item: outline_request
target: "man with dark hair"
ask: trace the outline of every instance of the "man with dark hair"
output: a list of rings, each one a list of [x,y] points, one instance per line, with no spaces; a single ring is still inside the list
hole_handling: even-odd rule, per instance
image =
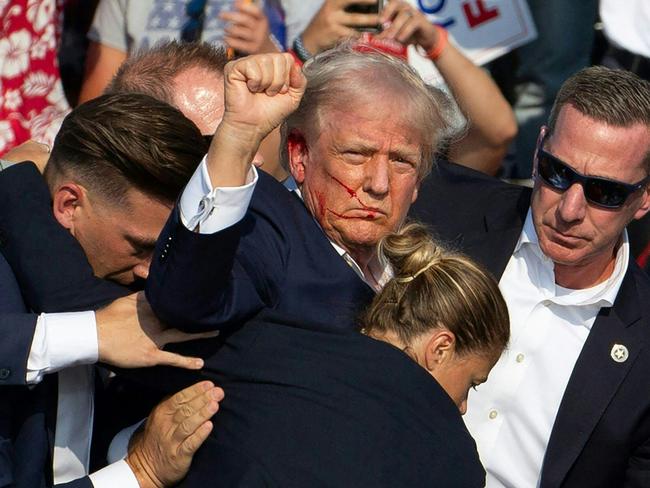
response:
[[[534,187],[532,192],[478,176],[454,165],[444,164],[423,189],[431,195],[428,208],[415,205],[411,214],[434,225],[435,230],[491,269],[500,280],[500,286],[510,310],[512,342],[491,373],[489,381],[469,397],[466,422],[477,443],[487,474],[487,487],[641,487],[650,485],[650,354],[648,347],[650,340],[650,282],[631,257],[625,226],[650,210],[650,84],[628,72],[592,67],[575,74],[560,89],[547,126],[541,128],[534,160]]]
[[[11,201],[19,194],[49,205],[57,221],[71,232],[66,242],[57,232],[48,233],[55,254],[48,256],[29,254],[31,237],[48,228],[41,211],[26,216],[19,207],[3,213],[0,222],[3,229],[23,229],[20,233],[7,233],[0,244],[8,260],[15,253],[22,254],[22,265],[9,268],[0,256],[0,284],[6,292],[0,298],[2,336],[13,339],[0,341],[0,382],[5,393],[1,405],[11,413],[0,431],[0,471],[9,484],[29,486],[68,482],[88,473],[93,404],[92,395],[94,370],[88,366],[98,360],[119,367],[139,367],[163,364],[195,369],[202,367],[202,361],[159,350],[164,344],[198,338],[164,327],[153,316],[145,301],[116,285],[112,286],[82,272],[60,275],[46,262],[62,249],[77,253],[72,236],[78,240],[96,276],[131,285],[139,278],[146,278],[154,244],[176,198],[207,149],[203,138],[194,124],[173,107],[141,94],[115,94],[102,96],[75,109],[66,118],[56,140],[45,175],[52,200],[42,194],[49,190],[33,164],[18,164],[0,172],[1,200]],[[108,472],[79,480],[79,486],[127,486],[137,482],[144,486],[154,481],[148,478],[169,469],[169,463],[150,454],[151,448],[167,450],[168,441],[152,447],[159,429],[170,429],[159,420],[129,459],[130,469],[118,464]],[[50,293],[33,306],[34,290],[24,284],[23,277],[35,272],[41,282],[57,282],[58,293]],[[193,395],[200,399],[189,410],[199,411],[201,402],[212,405],[194,420],[216,410],[217,392],[205,386]],[[28,314],[23,299],[39,311],[53,312],[94,309],[122,296],[98,312]],[[183,475],[174,467],[176,478],[164,477],[164,485]],[[195,440],[184,456],[191,456],[198,446]],[[180,409],[189,399],[187,394],[176,401]],[[73,277],[74,283],[59,282]],[[55,430],[50,443],[47,433]],[[38,385],[31,390],[24,385]],[[47,375],[62,370],[58,375]]]

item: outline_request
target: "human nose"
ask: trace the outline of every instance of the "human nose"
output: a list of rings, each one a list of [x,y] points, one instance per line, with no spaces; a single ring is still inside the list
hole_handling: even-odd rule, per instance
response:
[[[149,272],[149,268],[151,263],[151,256],[146,257],[148,258],[143,259],[137,264],[134,266],[133,271],[134,275],[138,278],[146,280],[148,276]]]
[[[563,221],[568,223],[580,221],[584,218],[587,206],[587,202],[582,187],[579,183],[575,183],[564,192],[559,203],[558,210],[559,215]]]
[[[388,157],[376,156],[366,163],[364,184],[363,188],[366,193],[376,196],[383,196],[387,194],[389,190],[390,173]]]
[[[459,410],[461,415],[463,415],[466,413],[467,407],[467,399],[463,400],[459,406]]]

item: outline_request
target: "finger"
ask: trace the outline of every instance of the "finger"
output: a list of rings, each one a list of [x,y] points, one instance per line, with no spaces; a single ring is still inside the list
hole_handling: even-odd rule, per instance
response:
[[[161,403],[160,406],[165,405],[171,409],[176,410],[182,405],[193,400],[195,398],[215,388],[216,388],[213,382],[206,380],[194,384],[176,393]]]
[[[183,441],[179,447],[178,451],[181,455],[190,457],[194,455],[199,448],[207,438],[213,429],[213,423],[210,421],[206,421],[201,425],[189,436]]]
[[[264,92],[268,89],[272,82],[274,77],[274,65],[273,56],[267,55],[262,56],[255,56],[259,66],[260,75],[260,79],[257,92]]]
[[[274,96],[284,88],[285,93],[288,88],[290,72],[291,67],[286,62],[285,58],[282,56],[273,56],[273,77],[265,93],[270,96]]]
[[[177,405],[177,409],[172,418],[175,424],[180,424],[185,420],[193,416],[206,406],[213,402],[218,402],[222,400],[224,396],[222,388],[214,387],[202,392],[190,400]],[[204,420],[208,418],[207,416]]]
[[[381,24],[391,20],[396,14],[398,10],[404,8],[404,2],[394,0],[387,3],[379,14]]]
[[[223,12],[218,15],[223,20],[232,24],[246,26],[251,27],[255,27],[261,21],[258,17],[246,12],[231,11],[233,12]]]
[[[419,22],[412,18],[410,22],[405,23],[395,37],[395,40],[403,44],[408,44],[410,40],[413,36],[415,32],[419,29]]]
[[[288,54],[287,62],[290,62],[290,67],[289,86],[291,90],[301,92],[306,88],[307,80],[303,73],[300,65]]]
[[[249,41],[227,36],[224,36],[223,40],[226,45],[234,50],[239,53],[252,54],[257,50],[255,44]]]
[[[153,353],[153,365],[160,366],[168,366],[194,370],[198,370],[202,368],[204,364],[203,359],[195,357],[184,356],[179,354],[161,350],[158,350]]]
[[[231,25],[224,29],[224,32],[227,37],[229,37],[246,41],[254,41],[255,37],[257,33],[253,31],[250,27],[242,25]]]
[[[189,436],[206,421],[210,419],[215,415],[219,408],[219,402],[215,400],[211,400],[197,410],[193,412],[192,415],[185,417],[180,417],[181,421],[174,424],[176,426],[172,435],[172,439],[181,444],[185,438]]]
[[[237,12],[253,17],[257,20],[264,19],[265,15],[261,7],[255,2],[237,2],[236,6]]]
[[[385,37],[395,39],[399,32],[405,25],[407,23],[413,19],[413,13],[408,7],[401,10],[394,16],[387,29],[384,30]]]

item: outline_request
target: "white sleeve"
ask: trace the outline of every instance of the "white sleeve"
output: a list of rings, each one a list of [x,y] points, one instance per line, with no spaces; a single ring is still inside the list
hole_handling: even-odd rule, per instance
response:
[[[251,200],[259,176],[254,166],[250,170],[247,177],[247,182],[244,186],[236,187],[213,188],[209,176],[205,157],[186,186],[180,198],[180,214],[183,225],[192,231],[198,229],[199,233],[208,234],[215,233],[235,224],[244,218]]]
[[[90,480],[95,488],[113,488],[117,487],[122,488],[139,488],[139,484],[133,472],[127,463],[123,460],[109,465],[89,475]]]
[[[126,6],[123,0],[100,0],[96,10],[93,22],[88,32],[87,36],[90,40],[98,43],[118,50],[127,53],[129,49],[127,35],[127,29]]]
[[[95,316],[95,312],[73,312],[71,313],[63,313],[41,314],[38,318],[32,343],[27,362],[26,380],[28,384],[39,383],[45,374],[52,373],[76,365],[95,363],[98,359],[98,341]]]

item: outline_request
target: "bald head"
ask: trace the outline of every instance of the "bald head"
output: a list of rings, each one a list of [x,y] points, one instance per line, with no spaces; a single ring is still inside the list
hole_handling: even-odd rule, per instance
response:
[[[188,118],[194,122],[203,134],[213,134],[223,115],[224,105],[223,72],[227,57],[224,49],[205,43],[182,43],[178,41],[167,41],[157,44],[151,49],[139,51],[124,62],[107,88],[106,93],[134,92],[146,94],[176,107]]]

